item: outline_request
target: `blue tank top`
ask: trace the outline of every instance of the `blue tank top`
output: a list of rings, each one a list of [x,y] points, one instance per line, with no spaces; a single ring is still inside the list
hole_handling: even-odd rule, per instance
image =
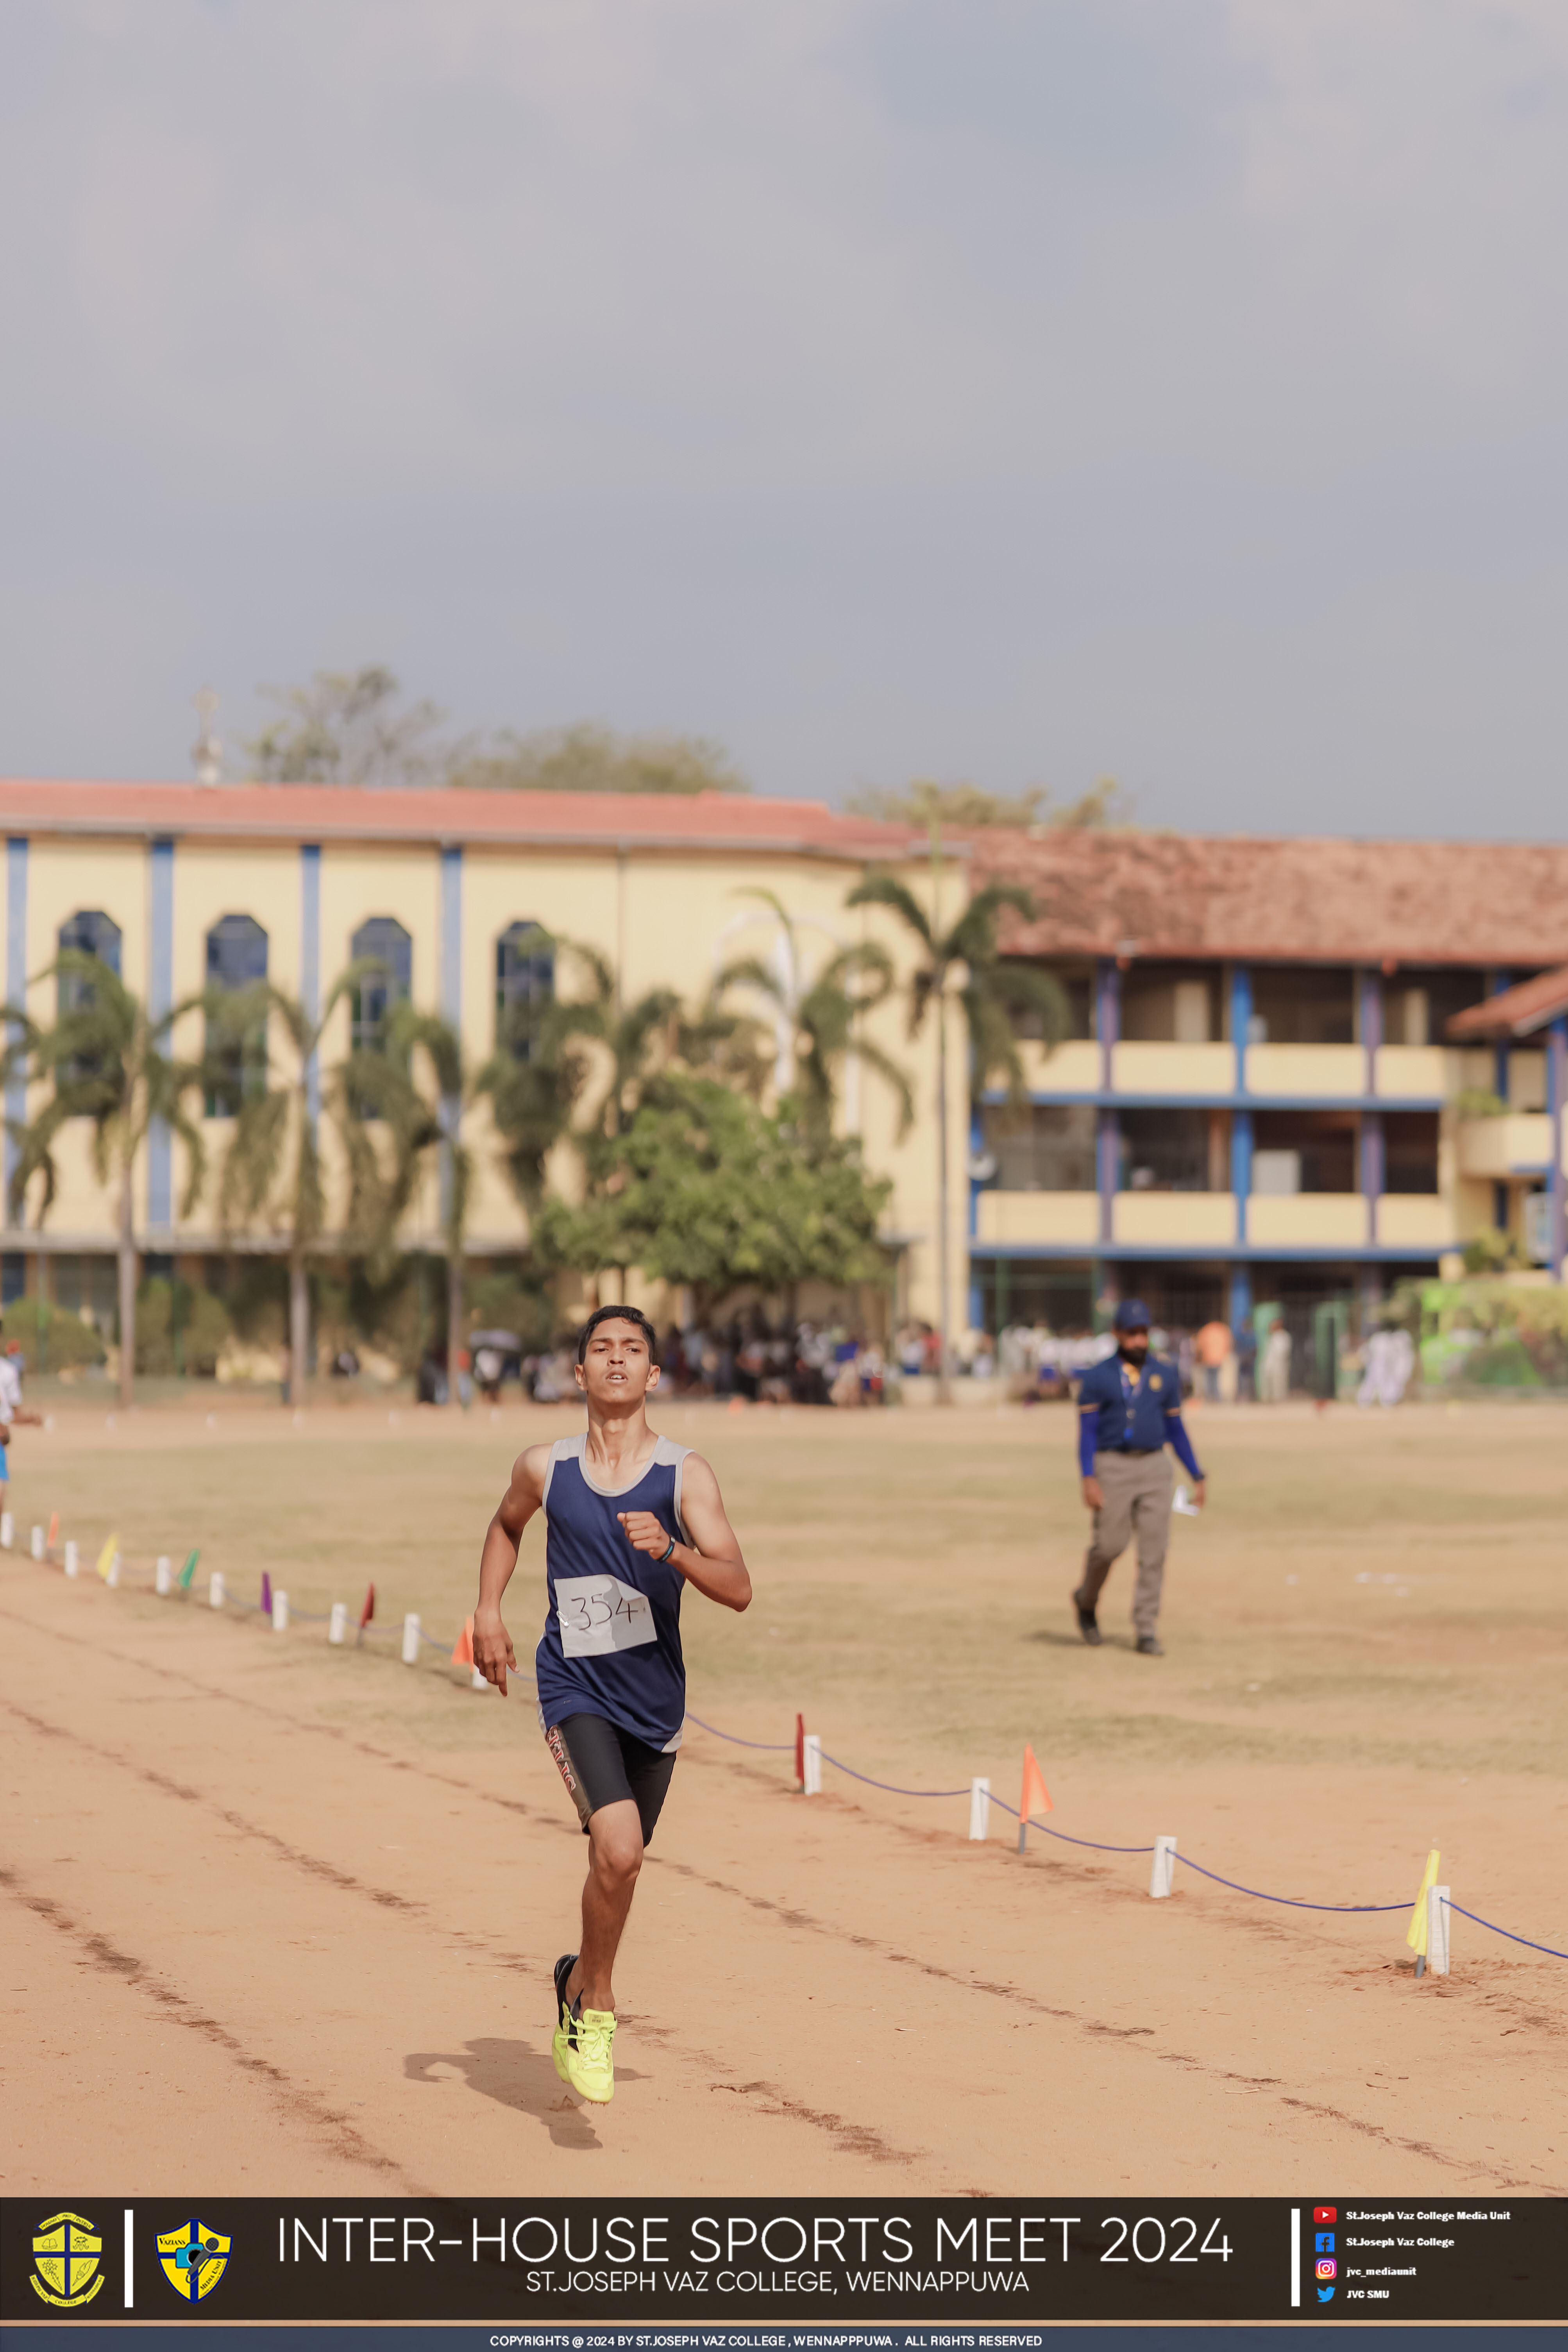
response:
[[[610,1494],[591,1482],[585,1471],[586,1433],[553,1444],[544,1482],[548,1612],[535,1661],[541,1720],[548,1727],[576,1712],[601,1716],[652,1748],[672,1753],[680,1744],[685,1716],[685,1675],[679,1634],[679,1606],[684,1580],[672,1566],[630,1546],[616,1515],[632,1509],[652,1511],[682,1544],[689,1541],[680,1511],[681,1477],[689,1449],[661,1436],[649,1463],[630,1487]]]

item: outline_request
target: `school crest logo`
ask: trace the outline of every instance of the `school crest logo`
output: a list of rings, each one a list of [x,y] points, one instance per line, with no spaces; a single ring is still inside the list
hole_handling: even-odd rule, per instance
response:
[[[177,2294],[189,2303],[206,2298],[223,2276],[232,2242],[194,2218],[183,2228],[157,2236],[157,2245],[162,2268]]]
[[[1149,1385],[1152,1391],[1158,1391],[1163,1388],[1163,1377],[1158,1374],[1152,1374],[1150,1379]]]
[[[38,2223],[32,2241],[37,2267],[29,2281],[44,2303],[58,2309],[78,2308],[92,2301],[105,2282],[100,2267],[101,2241],[90,2221],[73,2212],[62,2211]]]

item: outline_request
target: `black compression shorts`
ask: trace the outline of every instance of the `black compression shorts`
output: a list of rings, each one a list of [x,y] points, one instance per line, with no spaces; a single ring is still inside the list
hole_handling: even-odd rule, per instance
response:
[[[544,1738],[576,1808],[585,1835],[592,1813],[609,1803],[630,1800],[637,1805],[644,1845],[649,1843],[666,1797],[676,1762],[676,1755],[651,1747],[606,1719],[582,1712],[544,1728]]]

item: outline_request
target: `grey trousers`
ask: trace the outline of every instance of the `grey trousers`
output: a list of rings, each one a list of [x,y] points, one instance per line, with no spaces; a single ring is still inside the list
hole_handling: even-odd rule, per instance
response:
[[[1136,1635],[1154,1635],[1159,1612],[1173,1494],[1173,1471],[1168,1452],[1144,1454],[1097,1452],[1094,1471],[1105,1500],[1094,1516],[1092,1536],[1076,1600],[1083,1608],[1094,1608],[1114,1562],[1136,1535],[1137,1571],[1131,1609]]]

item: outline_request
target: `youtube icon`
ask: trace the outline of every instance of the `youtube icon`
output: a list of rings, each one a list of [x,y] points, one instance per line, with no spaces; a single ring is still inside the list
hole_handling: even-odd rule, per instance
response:
[[[1331,2206],[1318,2206],[1313,2209],[1313,2221],[1315,2224],[1333,2224],[1337,2219],[1337,2208]]]

